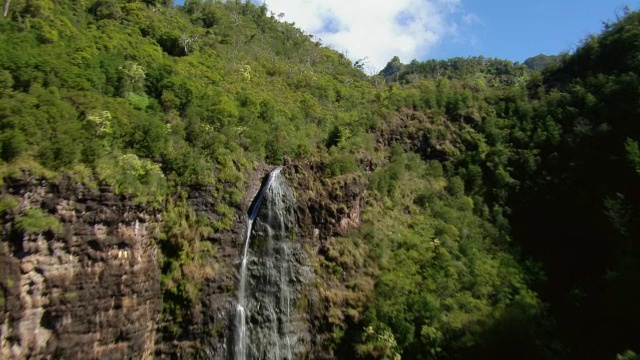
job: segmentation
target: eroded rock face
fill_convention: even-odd
[[[156,325],[161,306],[160,282],[156,248],[160,217],[124,198],[114,195],[108,187],[92,190],[64,179],[55,184],[26,177],[6,183],[2,189],[3,194],[12,196],[20,202],[18,208],[7,213],[1,230],[0,255],[0,269],[5,301],[0,306],[0,358],[7,359],[45,358],[99,358],[104,359],[151,358],[154,352],[156,335]],[[40,209],[60,220],[63,230],[32,233],[18,230],[12,220],[29,209]]]
[[[324,176],[324,169],[317,164],[309,163],[293,164],[285,169],[285,173],[295,193],[297,208],[298,238],[310,261],[313,274],[312,281],[304,287],[304,305],[307,315],[308,357],[318,359],[333,359],[335,355],[330,345],[335,325],[330,319],[336,308],[347,308],[351,306],[345,297],[336,297],[326,293],[349,293],[348,284],[351,280],[348,274],[337,280],[326,274],[332,270],[326,266],[326,261],[334,261],[330,255],[331,244],[336,238],[347,234],[351,230],[361,226],[361,217],[367,194],[367,184],[363,175],[353,174],[330,178]]]
[[[291,186],[296,194],[299,230],[302,237],[315,240],[316,245],[320,246],[328,238],[346,234],[350,229],[357,228],[361,225],[361,215],[367,193],[367,184],[362,175],[356,174],[346,175],[333,178],[327,178],[322,175],[323,170],[312,164],[296,164],[285,169],[287,178],[291,180]]]
[[[157,243],[162,221],[161,216],[130,200],[114,194],[109,188],[90,189],[64,178],[54,183],[29,178],[7,181],[0,189],[0,194],[9,195],[19,201],[18,208],[4,213],[0,230],[0,347],[0,359],[53,358],[83,359],[162,358],[194,358],[227,359],[232,342],[233,320],[245,228],[245,214],[263,179],[273,167],[261,165],[250,175],[244,204],[236,209],[238,219],[231,230],[212,234],[210,240],[218,250],[209,260],[216,264],[217,272],[212,280],[201,285],[200,303],[193,306],[187,336],[174,337],[159,321],[162,300]],[[306,358],[332,358],[326,346],[326,333],[332,329],[327,322],[328,304],[321,294],[324,286],[320,263],[332,238],[343,234],[360,225],[360,214],[364,204],[366,184],[361,177],[351,175],[327,180],[318,164],[291,164],[282,169],[295,198],[295,230],[286,252],[271,251],[278,263],[278,256],[288,256],[292,262],[285,280],[291,287],[292,309],[284,332],[297,344],[291,352]],[[56,233],[49,231],[30,233],[16,229],[14,220],[29,209],[38,209],[60,220],[63,229]],[[211,190],[205,188],[192,191],[187,198],[198,214],[213,217],[216,203]],[[254,272],[250,281],[260,296],[261,286],[282,273],[282,269],[274,268],[266,272]],[[257,256],[249,265],[255,267],[269,259],[269,249],[259,245],[255,249]],[[259,324],[262,319],[257,316],[250,320]],[[332,287],[345,286],[337,282]]]
[[[295,206],[292,210],[295,215],[290,230],[291,241],[276,243],[270,247],[264,236],[265,230],[260,219],[254,224],[255,234],[251,248],[254,255],[249,260],[249,274],[248,286],[253,289],[247,304],[253,309],[248,316],[248,324],[254,337],[250,341],[276,345],[273,340],[260,338],[267,331],[255,331],[273,322],[266,317],[282,317],[286,307],[280,304],[272,305],[274,311],[260,312],[273,299],[287,298],[270,296],[275,284],[288,283],[291,303],[288,319],[280,321],[284,326],[277,331],[279,338],[283,334],[291,340],[293,358],[332,358],[332,353],[326,347],[327,333],[331,328],[326,319],[328,306],[321,294],[321,280],[316,273],[319,268],[319,260],[326,251],[326,242],[359,226],[367,186],[362,177],[354,176],[326,179],[323,175],[323,169],[314,164],[288,164],[282,171],[292,190]],[[203,286],[201,294],[201,307],[194,309],[194,325],[190,340],[162,344],[161,357],[169,357],[177,352],[182,353],[184,357],[204,356],[210,359],[232,359],[233,355],[237,291],[246,227],[246,214],[255,195],[260,189],[263,179],[273,170],[272,166],[261,165],[249,176],[244,204],[238,213],[236,225],[232,231],[214,234],[212,239],[218,250],[211,261],[217,264],[218,270],[213,280]],[[207,216],[213,212],[213,204],[205,188],[189,196],[198,214]],[[267,358],[260,346],[254,346],[253,354],[259,358]],[[280,342],[282,358],[287,358],[289,350]],[[282,259],[288,257],[288,267],[282,267]]]

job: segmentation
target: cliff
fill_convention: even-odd
[[[157,238],[161,216],[138,206],[130,199],[115,195],[109,188],[92,189],[63,178],[55,183],[25,175],[21,178],[7,181],[2,188],[2,198],[18,200],[15,208],[5,210],[3,214],[2,241],[0,245],[0,279],[4,293],[0,315],[0,355],[4,359],[49,358],[99,358],[103,359],[152,358],[155,349],[157,321],[161,306],[160,282],[157,258]],[[37,220],[49,219],[52,225],[47,229],[38,228]],[[33,214],[46,214],[39,219]]]
[[[233,230],[210,234],[207,240],[216,244],[217,250],[210,260],[217,270],[213,279],[201,284],[200,304],[191,309],[185,332],[177,336],[169,331],[172,319],[160,317],[162,298],[160,286],[159,237],[162,227],[162,216],[130,198],[114,194],[110,187],[90,188],[64,176],[54,182],[25,173],[20,179],[7,179],[2,188],[3,203],[11,204],[2,209],[3,222],[0,261],[3,296],[0,328],[2,357],[8,359],[45,358],[104,358],[109,359],[190,356],[204,356],[223,359],[227,356],[232,332],[239,264],[242,254],[245,215],[253,195],[259,190],[260,182],[272,167],[263,165],[250,175],[244,205],[236,210],[236,222]],[[284,170],[285,176],[290,179],[294,204],[290,227],[295,233],[289,256],[292,262],[291,281],[297,304],[294,324],[290,331],[303,341],[299,348],[309,357],[331,357],[324,345],[329,330],[326,311],[341,304],[330,304],[324,295],[324,271],[321,264],[333,236],[342,234],[360,223],[360,211],[364,203],[364,188],[361,177],[345,177],[329,180],[322,176],[322,168],[312,164],[294,164]],[[213,217],[214,200],[210,192],[206,188],[191,191],[188,200],[198,215]],[[253,271],[253,283],[263,283],[266,275]],[[332,286],[345,287],[338,282]]]
[[[328,271],[335,258],[330,255],[334,237],[345,234],[351,229],[360,225],[360,215],[364,204],[366,184],[363,177],[345,176],[334,178],[325,178],[325,165],[307,162],[290,164],[283,169],[283,174],[291,189],[292,213],[287,226],[292,231],[290,241],[286,247],[288,267],[283,281],[291,294],[291,320],[283,331],[296,340],[294,354],[307,358],[333,358],[333,349],[327,346],[337,321],[328,319],[331,313],[347,311],[357,304],[362,307],[362,297],[355,301],[349,297],[354,291],[347,280],[355,275],[346,272],[343,278],[335,279]],[[216,272],[212,279],[201,284],[201,292],[198,304],[191,309],[187,328],[181,334],[173,334],[167,330],[169,324],[161,323],[162,341],[157,344],[156,355],[162,358],[186,357],[193,358],[227,359],[233,348],[237,295],[246,226],[246,217],[252,201],[260,190],[261,184],[274,167],[262,164],[247,176],[247,184],[242,205],[235,209],[236,220],[231,230],[210,234],[207,240],[215,244],[217,251],[207,260],[216,265]],[[264,209],[258,217],[254,235],[258,238],[251,246],[257,257],[249,261],[249,284],[257,289],[248,302],[258,309],[258,303],[274,302],[260,297],[273,296],[274,279],[282,277],[278,263],[284,259],[278,244],[275,251],[266,246],[265,224],[267,220]],[[211,187],[191,190],[188,200],[198,215],[213,218],[216,202]],[[254,315],[250,320],[255,328],[267,327],[265,315]],[[278,309],[280,316],[284,309]]]

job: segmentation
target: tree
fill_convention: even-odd
[[[401,62],[398,56],[394,56],[387,64],[381,72],[382,75],[388,79],[397,81],[400,74],[404,66]]]
[[[180,41],[184,49],[184,51],[185,55],[189,55],[190,51],[193,47],[193,45],[194,41],[198,41],[199,37],[197,36],[189,36],[184,33],[180,36]]]

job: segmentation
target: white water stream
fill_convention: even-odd
[[[287,197],[291,196],[280,168],[276,168],[271,173],[256,197],[248,214],[242,262],[240,269],[240,278],[235,318],[234,359],[243,360],[255,358],[266,359],[292,359],[292,341],[290,337],[289,321],[291,309],[291,292],[289,281],[291,275],[287,223],[292,217],[286,203]],[[252,259],[252,264],[256,264],[258,281],[252,289],[247,289],[247,280],[253,276],[249,270],[251,236],[256,219],[259,214],[263,237],[267,243],[261,244],[264,258]],[[260,323],[253,325],[248,323],[252,315]],[[247,290],[258,299],[249,305],[250,297]],[[260,210],[266,204],[266,209]]]

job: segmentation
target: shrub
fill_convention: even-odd
[[[14,222],[17,229],[27,234],[34,234],[43,233],[47,231],[51,231],[57,234],[63,230],[60,220],[53,216],[44,212],[42,209],[29,209],[23,214],[17,217]]]
[[[354,156],[350,154],[334,154],[329,160],[327,164],[327,169],[328,175],[333,177],[353,173],[359,170],[358,164]]]
[[[167,184],[159,165],[147,159],[141,159],[134,154],[125,154],[117,156],[104,158],[98,161],[97,168],[99,179],[103,182],[113,186],[116,193],[136,196],[136,199],[144,203],[154,206],[159,206],[167,190]]]
[[[18,200],[15,197],[7,195],[3,195],[1,196],[0,197],[0,213],[3,213],[17,208],[19,204]]]

